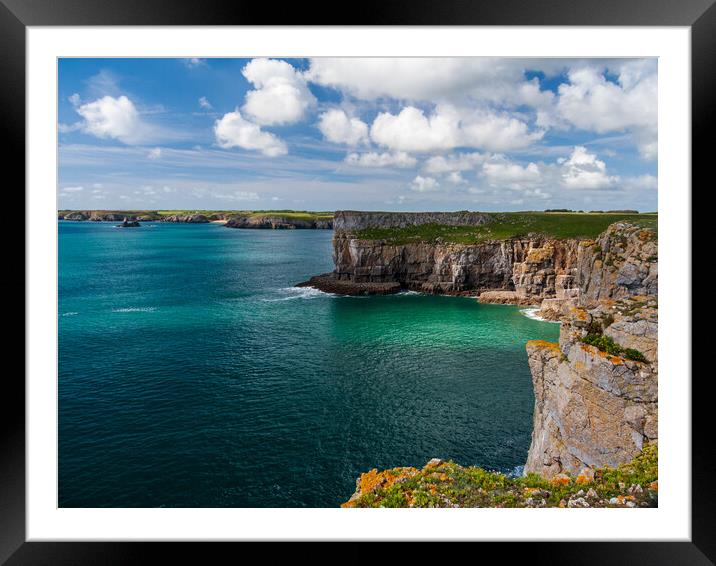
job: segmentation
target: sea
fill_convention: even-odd
[[[437,296],[408,292],[390,296],[344,297],[294,285],[333,268],[330,230],[239,230],[215,224],[142,223],[141,228],[116,228],[114,223],[58,221],[58,329],[58,503],[60,507],[337,507],[351,496],[361,472],[398,466],[421,466],[434,457],[513,474],[524,466],[530,442],[534,399],[524,342],[530,339],[557,340],[560,325],[535,319],[518,306],[480,305],[474,298]]]

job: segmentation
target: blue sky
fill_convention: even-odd
[[[58,195],[60,209],[134,209],[483,210],[540,210],[553,207],[592,210],[633,208],[643,211],[657,210],[657,61],[642,59],[372,58],[262,59],[63,59],[59,60],[58,111],[59,174]]]

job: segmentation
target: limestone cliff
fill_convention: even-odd
[[[546,317],[558,318],[560,308],[564,301],[581,299],[591,302],[601,299],[625,297],[637,293],[653,295],[658,291],[655,232],[625,223],[615,223],[594,240],[582,238],[556,238],[537,233],[502,239],[493,239],[473,244],[452,243],[440,240],[396,243],[380,237],[364,237],[365,230],[397,229],[428,224],[447,226],[470,226],[489,225],[491,219],[488,213],[360,213],[343,211],[335,214],[333,248],[334,271],[312,281],[319,288],[344,289],[348,295],[354,287],[368,293],[374,283],[376,292],[384,292],[388,283],[394,291],[403,288],[432,293],[479,295],[481,301],[523,304],[543,304]]]
[[[333,226],[333,221],[330,217],[322,218],[305,218],[276,215],[236,215],[228,217],[226,226],[232,228],[255,229],[331,229]]]
[[[577,473],[585,467],[617,466],[630,460],[647,444],[657,442],[658,388],[657,343],[657,312],[655,299],[637,296],[617,301],[605,300],[592,309],[572,308],[562,322],[559,344],[537,341],[528,341],[527,348],[535,395],[535,406],[532,439],[525,470],[550,477],[562,472]]]

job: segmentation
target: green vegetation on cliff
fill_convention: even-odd
[[[396,228],[370,228],[359,231],[356,235],[359,239],[376,240],[383,240],[390,244],[400,245],[425,242],[430,243],[438,241],[463,244],[476,244],[488,241],[496,241],[534,234],[539,234],[558,239],[577,238],[590,239],[595,238],[614,222],[625,221],[635,225],[656,230],[658,217],[656,214],[598,213],[507,212],[505,213],[489,213],[493,220],[485,224],[468,226],[448,226],[436,224],[429,224]]]
[[[560,474],[550,480],[534,474],[516,478],[474,467],[463,467],[451,462],[433,460],[421,470],[414,468],[396,468],[380,472],[373,470],[362,475],[358,481],[356,494],[342,507],[657,507],[658,479],[658,450],[656,444],[649,444],[630,463],[613,468],[586,469],[576,477]]]
[[[601,351],[605,352],[613,356],[619,356],[631,360],[645,363],[648,361],[641,351],[631,348],[624,348],[615,342],[611,337],[597,333],[589,333],[580,339],[583,343],[597,347]]]

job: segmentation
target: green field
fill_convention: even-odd
[[[481,226],[450,226],[435,224],[429,224],[399,228],[370,228],[359,231],[356,235],[360,239],[383,240],[390,244],[402,245],[409,243],[434,242],[438,241],[463,244],[473,244],[491,241],[496,241],[533,234],[540,234],[558,239],[578,238],[583,239],[594,239],[611,224],[618,221],[625,221],[647,228],[657,229],[658,216],[654,214],[551,212],[508,212],[504,213],[489,213],[494,220]]]

